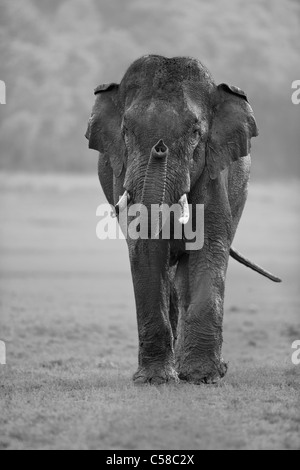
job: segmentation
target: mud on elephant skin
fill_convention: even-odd
[[[183,380],[195,383],[214,383],[225,375],[227,366],[222,357],[222,335],[225,282],[229,256],[233,256],[239,261],[276,281],[280,280],[244,258],[231,247],[246,200],[250,170],[250,152],[251,138],[258,135],[257,125],[245,93],[238,88],[224,84],[216,85],[208,70],[197,60],[189,58],[172,58],[150,55],[141,58],[131,65],[120,84],[101,85],[95,90],[96,100],[88,126],[87,135],[90,148],[99,151],[99,178],[108,202],[116,207],[118,214],[134,204],[143,204],[148,210],[154,205],[165,204],[169,206],[180,202],[183,208],[182,224],[189,218],[188,203],[192,213],[197,204],[203,204],[205,209],[204,245],[201,250],[187,251],[184,240],[137,239],[127,238],[136,304],[139,340],[139,366],[134,378],[135,383],[153,383],[158,384]]]

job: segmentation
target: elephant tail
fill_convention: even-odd
[[[270,273],[254,263],[247,259],[233,248],[231,248],[230,251],[230,256],[237,261],[242,264],[251,269],[264,276],[268,278],[274,282],[279,283],[283,281],[279,278]]]

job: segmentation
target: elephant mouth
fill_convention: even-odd
[[[190,216],[190,212],[187,194],[185,194],[179,199],[178,204],[180,207],[180,216],[178,220],[178,221],[181,225],[185,225],[189,222]],[[131,194],[126,190],[123,195],[119,200],[115,207],[115,212],[116,210],[117,215],[119,215],[124,212],[127,208],[129,204],[133,203],[133,200]]]

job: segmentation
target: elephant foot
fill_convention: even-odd
[[[228,369],[228,364],[222,360],[218,362],[220,363],[211,362],[203,364],[194,364],[193,366],[181,367],[178,374],[180,380],[184,381],[198,385],[203,384],[215,384],[219,382],[226,374]]]
[[[144,385],[148,384],[153,385],[162,385],[168,383],[179,383],[179,379],[176,371],[172,368],[139,368],[137,372],[133,375],[133,381],[135,385]]]

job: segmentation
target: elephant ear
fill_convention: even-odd
[[[238,88],[224,84],[217,86],[217,100],[214,112],[207,149],[207,165],[211,179],[216,179],[220,172],[242,157],[246,156],[250,153],[251,143],[251,138],[258,136],[258,130],[251,106],[249,104],[246,94]]]
[[[96,150],[103,154],[109,161],[115,176],[118,177],[121,175],[126,159],[126,151],[122,135],[121,128],[122,117],[118,105],[118,97],[119,85],[112,83],[113,84],[101,85],[95,89],[96,101],[90,118],[88,124],[88,128],[85,136],[89,141],[89,148]]]

